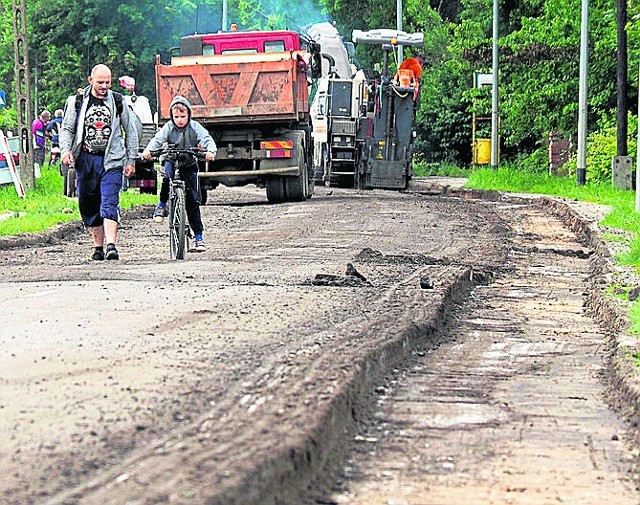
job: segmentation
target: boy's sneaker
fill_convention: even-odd
[[[154,210],[153,216],[153,220],[161,224],[164,220],[164,218],[168,216],[168,209],[166,205],[162,206],[158,205]]]
[[[115,245],[113,244],[107,244],[106,252],[105,257],[106,260],[119,260],[119,255]]]
[[[105,258],[104,252],[102,247],[100,248],[99,248],[95,247],[91,259],[97,261],[103,261]]]
[[[195,242],[194,246],[191,250],[193,251],[191,252],[205,252],[206,250],[206,245],[204,239],[196,239]]]

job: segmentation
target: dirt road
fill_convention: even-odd
[[[354,429],[369,425],[375,413],[375,391],[393,369],[402,370],[415,349],[429,349],[450,339],[450,322],[467,319],[460,310],[483,310],[484,302],[461,309],[476,284],[494,284],[515,269],[513,253],[521,249],[525,267],[530,260],[552,269],[559,255],[545,254],[529,258],[541,230],[519,232],[514,206],[488,201],[382,191],[365,192],[320,188],[312,199],[300,204],[267,205],[263,189],[213,191],[203,213],[210,250],[181,262],[169,262],[164,228],[149,219],[127,219],[121,230],[121,262],[89,262],[90,244],[88,234],[71,235],[58,243],[0,251],[0,363],[0,500],[7,503],[213,503],[218,504],[295,503],[318,498],[318,484],[332,482],[326,468],[335,468],[347,453]],[[596,440],[595,453],[608,435],[615,452],[607,452],[604,479],[621,484],[616,490],[627,501],[638,497],[628,474],[635,450],[624,443],[626,429],[607,408],[603,398],[606,383],[598,374],[604,367],[603,337],[598,335],[562,355],[586,356],[595,361],[588,376],[590,415],[597,418],[591,432],[604,422],[608,429],[594,438],[576,437],[575,444]],[[469,465],[483,459],[485,434],[464,429],[464,451],[470,451]],[[431,363],[419,364],[432,372],[445,364],[462,361],[477,377],[482,375],[481,363],[459,357],[452,351]],[[568,374],[560,365],[526,377],[538,389]],[[568,267],[563,276],[575,280],[581,301],[589,259]],[[503,352],[526,370],[541,361],[540,351]],[[554,474],[567,452],[547,439],[546,468]],[[581,425],[582,412],[570,402],[555,415]],[[441,503],[462,503],[445,498],[456,482],[444,483]],[[550,503],[554,497],[537,490],[538,503]],[[539,345],[519,329],[519,337],[537,349]],[[524,234],[531,239],[526,249],[516,240]],[[575,301],[557,310],[576,313]],[[558,335],[569,331],[558,317]],[[509,391],[496,396],[509,404]]]

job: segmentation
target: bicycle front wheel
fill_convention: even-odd
[[[170,258],[173,260],[180,259],[184,259],[186,246],[186,209],[185,192],[184,188],[178,186],[174,188],[173,198],[171,198],[169,202],[170,207],[169,212],[169,227],[170,249]]]

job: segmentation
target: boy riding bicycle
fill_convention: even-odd
[[[206,129],[198,122],[191,118],[191,109],[189,101],[181,96],[175,96],[170,105],[170,114],[171,120],[162,127],[150,141],[141,156],[148,160],[152,159],[151,151],[159,150],[165,143],[177,149],[187,149],[199,147],[206,151],[206,160],[211,161],[215,158],[217,148],[213,139]],[[199,206],[200,202],[200,195],[198,185],[198,166],[196,160],[193,158],[180,165],[180,177],[185,182],[186,190],[186,207],[189,223],[194,234],[195,246],[192,252],[202,252],[206,250],[206,245],[203,238],[203,225]],[[154,220],[162,222],[167,213],[167,203],[169,195],[169,180],[173,177],[175,160],[168,159],[164,160],[164,173],[159,200],[153,216]]]

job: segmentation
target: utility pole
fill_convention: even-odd
[[[397,0],[397,30],[398,32],[402,31],[403,27],[402,18],[402,0]],[[397,48],[398,62],[398,66],[403,60],[403,46],[398,44]]]
[[[223,6],[222,15],[222,27],[221,27],[223,32],[227,31],[227,10],[228,6],[227,5],[227,0],[223,0],[222,8]]]
[[[628,125],[627,82],[628,74],[627,51],[627,35],[626,31],[627,17],[627,0],[616,0],[617,6],[617,112],[617,156],[627,156],[628,152]]]
[[[18,135],[20,139],[20,152],[19,156],[20,174],[25,189],[29,190],[35,187],[31,126],[33,119],[30,103],[30,86],[29,53],[27,39],[26,16],[26,9],[25,0],[12,0],[14,44],[15,74],[16,78],[15,88],[18,131]]]
[[[491,167],[496,170],[499,165],[499,97],[498,93],[499,87],[498,45],[499,27],[499,4],[498,0],[493,0],[493,38],[492,87],[492,105],[491,128]]]
[[[586,148],[587,126],[587,107],[588,85],[588,28],[589,0],[582,0],[581,27],[580,52],[579,87],[578,132],[577,175],[577,186],[584,186],[586,183]]]

